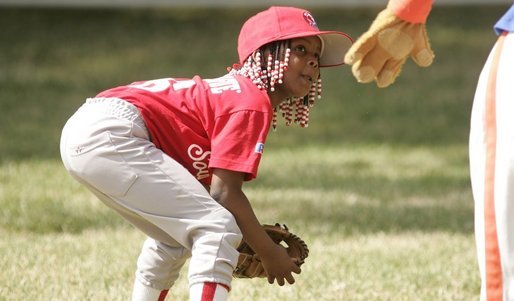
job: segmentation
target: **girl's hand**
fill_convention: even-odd
[[[276,279],[278,286],[283,286],[286,280],[289,284],[293,284],[295,280],[292,273],[300,274],[301,270],[299,266],[291,259],[287,253],[286,249],[280,245],[274,244],[274,249],[268,254],[263,255],[259,254],[264,268],[266,270],[268,277],[268,281],[271,285]]]

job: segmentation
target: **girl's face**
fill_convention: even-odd
[[[276,93],[278,104],[286,98],[293,96],[296,97],[302,97],[308,94],[312,84],[316,82],[320,75],[319,64],[319,60],[321,53],[321,42],[320,38],[316,36],[292,39],[290,48],[291,50],[289,62],[287,70],[284,73],[283,84],[276,86]]]

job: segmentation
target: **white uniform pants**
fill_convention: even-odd
[[[475,204],[475,234],[478,260],[482,282],[480,301],[514,301],[514,34],[511,33],[500,37],[490,53],[480,76],[475,95],[471,119],[471,125],[469,146],[471,179]]]
[[[73,177],[83,184],[108,206],[115,210],[131,223],[149,236],[143,247],[137,263],[136,278],[144,284],[159,290],[169,289],[173,284],[179,275],[179,271],[190,256],[189,281],[190,285],[201,282],[212,282],[221,283],[230,287],[233,269],[237,263],[238,253],[236,249],[242,237],[241,233],[232,214],[213,199],[202,185],[183,167],[160,150],[151,142],[143,121],[136,107],[120,99],[106,98],[93,98],[88,100],[70,119],[64,127],[61,140],[61,154],[65,167]]]

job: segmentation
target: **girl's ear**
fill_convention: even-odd
[[[267,45],[268,46],[265,46],[259,49],[260,52],[261,50],[261,59],[263,58],[267,58],[269,54],[270,54],[272,50],[271,51],[271,46]]]
[[[266,56],[269,51],[267,51],[267,48],[262,48],[262,47],[258,49],[251,54],[251,57],[255,60],[257,53],[260,53],[261,55],[261,60],[263,56],[264,57],[265,54]]]
[[[267,58],[267,57],[270,52],[269,47],[267,47],[263,46],[252,53],[250,56],[253,60],[254,62],[258,61],[257,59],[257,55],[260,55],[261,67],[264,66],[265,62],[265,59],[263,58]]]

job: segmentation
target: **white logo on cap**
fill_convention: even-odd
[[[304,18],[310,26],[315,27],[317,30],[318,28],[318,27],[314,18],[311,14],[310,12],[305,11],[303,14]]]

